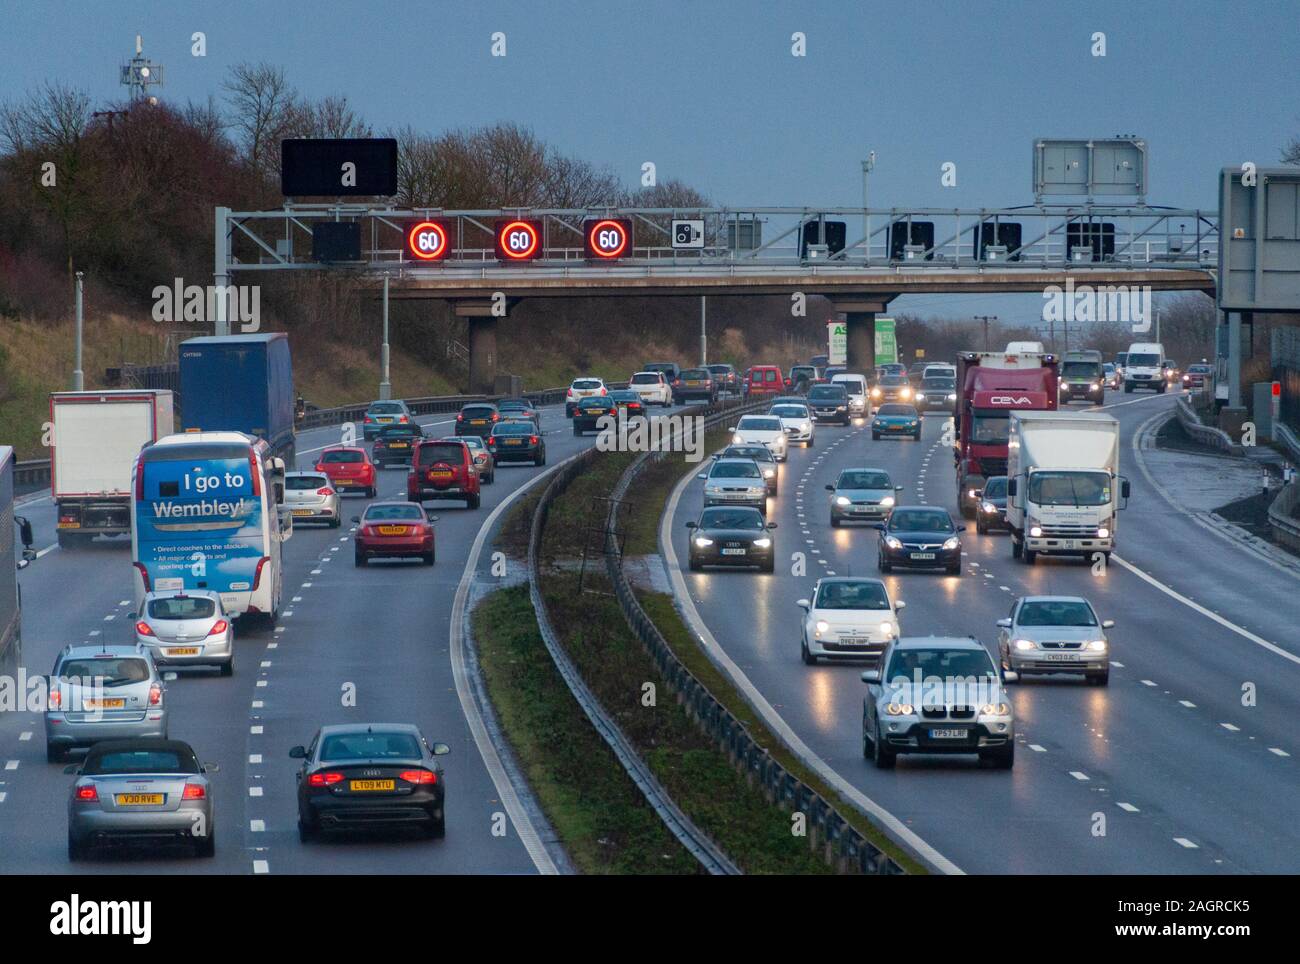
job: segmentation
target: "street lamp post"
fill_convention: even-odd
[[[379,385],[379,400],[387,400],[391,399],[389,325],[389,277],[386,273],[383,279],[383,301],[382,305],[383,325],[383,338],[381,350],[381,381]]]
[[[74,391],[84,391],[83,352],[83,272],[77,271],[75,275],[75,364],[72,387]]]
[[[865,253],[865,260],[869,261],[870,253],[870,224],[868,210],[868,193],[869,175],[874,167],[877,152],[870,151],[866,160],[861,161],[863,180],[863,200],[864,218],[863,229]]]

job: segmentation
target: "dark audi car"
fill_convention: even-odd
[[[583,397],[575,403],[573,415],[573,435],[581,436],[588,432],[599,431],[602,427],[600,420],[609,417],[617,420],[618,404],[608,394]]]
[[[541,412],[525,398],[509,398],[501,400],[496,403],[499,414],[503,417],[522,417],[532,419],[540,428]]]
[[[445,776],[436,758],[451,751],[445,743],[428,743],[417,727],[408,724],[364,723],[321,727],[308,746],[294,746],[289,757],[304,761],[297,774],[298,828],[303,843],[315,838],[323,830],[375,829],[409,827],[421,828],[429,837],[445,836]]]
[[[689,568],[696,572],[706,565],[757,567],[766,572],[773,572],[775,556],[771,531],[777,527],[777,523],[768,523],[757,508],[737,506],[718,506],[704,509],[698,521],[687,522],[686,527],[692,531],[690,538]]]
[[[410,465],[415,441],[424,437],[422,428],[416,423],[386,425],[380,431],[372,447],[372,460],[380,469],[393,465],[406,466]]]
[[[992,529],[1006,529],[1007,489],[1007,476],[994,476],[987,479],[977,504],[976,519],[977,534],[985,534]]]
[[[894,508],[887,521],[874,525],[880,532],[878,559],[878,570],[888,573],[896,566],[908,568],[945,569],[949,574],[960,575],[962,570],[962,548],[959,533],[965,530],[965,525],[955,525],[947,510],[930,506],[907,506]]]
[[[501,415],[495,405],[488,403],[471,403],[464,406],[456,418],[455,425],[455,436],[476,435],[485,438],[491,433],[492,429],[501,419]]]
[[[546,460],[544,439],[535,426],[525,421],[497,423],[487,438],[488,446],[497,464],[514,461],[532,462],[536,466],[545,465]]]

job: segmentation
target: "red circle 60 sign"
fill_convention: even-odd
[[[618,258],[624,254],[630,245],[631,231],[631,221],[624,219],[591,219],[584,222],[584,230],[586,254],[589,258],[610,260]]]
[[[495,225],[496,253],[498,260],[511,261],[525,261],[535,259],[541,252],[542,227],[540,221],[525,219],[499,220]]]
[[[413,257],[425,261],[433,261],[442,260],[448,252],[450,247],[448,226],[444,223],[436,220],[428,220],[411,224],[406,231],[407,250]]]

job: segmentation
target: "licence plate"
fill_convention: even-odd
[[[402,442],[391,442],[388,447],[393,449],[402,448],[409,448],[408,443]]]
[[[504,443],[508,446],[517,446],[522,444],[522,439],[506,439]]]
[[[721,554],[726,555],[746,555],[747,550],[743,548],[725,548],[721,550]]]
[[[63,529],[68,529],[79,528],[81,527],[79,522],[59,522],[56,528]]]
[[[1077,661],[1079,653],[1047,653],[1038,658],[1040,658],[1045,661],[1058,662],[1064,662]]]
[[[840,636],[839,643],[847,645],[865,645],[870,643],[870,639],[868,637],[856,636]]]
[[[1080,547],[1080,540],[1062,540],[1062,547],[1068,549],[1076,549]]]
[[[392,422],[392,417],[379,417],[378,420],[379,422],[387,424]]]
[[[120,806],[155,806],[162,805],[164,801],[164,794],[132,793],[115,794],[116,804]]]
[[[967,735],[967,730],[959,728],[947,728],[943,729],[930,729],[930,735],[931,739],[965,739]]]
[[[687,381],[687,387],[695,388],[700,387],[702,383],[698,381]]]
[[[311,510],[301,509],[292,510],[292,515],[297,517],[308,516],[312,515]]]
[[[198,647],[175,647],[164,650],[167,656],[185,656],[196,655],[200,652]]]
[[[481,426],[487,424],[485,419],[472,419],[470,424],[476,426]]]
[[[401,535],[405,534],[407,530],[407,526],[380,526],[379,531],[381,535]]]
[[[933,560],[937,557],[935,553],[924,553],[914,552],[910,554],[910,558],[914,560]]]
[[[395,789],[395,781],[391,779],[384,780],[349,780],[349,789],[354,792],[391,791]]]
[[[84,699],[83,706],[85,710],[104,709],[119,709],[124,708],[125,704],[124,698],[107,698],[103,699]]]
[[[429,473],[429,478],[437,480],[443,480],[450,479],[453,474],[450,470],[445,470],[443,471],[433,471]]]

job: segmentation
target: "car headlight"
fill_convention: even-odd
[[[951,402],[955,402],[958,396],[954,393],[948,394],[947,400]]]
[[[733,444],[743,444],[743,440],[739,433],[733,434],[732,440]]]
[[[997,511],[997,507],[993,503],[986,501],[981,501],[981,510],[986,513],[994,513]]]
[[[1090,386],[1092,390],[1096,390],[1101,388],[1101,384],[1097,382],[1093,382]]]
[[[885,496],[881,501],[881,505],[885,507],[892,507],[895,503],[895,498],[892,496]]]
[[[976,498],[979,494],[979,490],[973,488],[968,490],[968,498]]]
[[[1035,525],[1030,528],[1029,533],[1031,537],[1037,538],[1042,536],[1043,532],[1040,526]]]
[[[911,704],[891,702],[885,708],[886,714],[892,716],[907,716],[913,714],[914,708]]]
[[[886,537],[884,541],[889,548],[894,549],[900,549],[902,545],[901,541],[892,535]]]
[[[880,625],[880,632],[887,638],[894,636],[894,627],[892,623],[888,622],[882,622]]]
[[[834,499],[836,504],[842,506],[847,506],[851,504],[851,500],[847,497],[842,496],[838,496]]]
[[[847,406],[841,405],[839,407],[838,405],[836,410],[842,412],[847,410]]]
[[[765,478],[770,478],[774,477],[775,473],[774,469],[764,469],[763,472]]]
[[[1110,530],[1106,527],[1098,527],[1097,533],[1097,537],[1103,539],[1109,538],[1110,534]]]
[[[924,401],[926,397],[924,393],[918,392],[915,399],[919,402]]]
[[[912,393],[910,388],[902,388],[900,392],[900,398],[906,399],[911,397]]]
[[[947,539],[943,544],[943,548],[946,550],[950,550],[957,549],[960,544],[958,537],[954,536]]]
[[[1104,652],[1107,648],[1107,642],[1103,639],[1089,641],[1086,645],[1087,650],[1094,652]]]
[[[694,541],[696,546],[700,548],[706,548],[714,544],[714,540],[704,536],[697,536]]]
[[[909,427],[916,427],[919,420],[913,419],[907,423]]]
[[[766,549],[771,547],[772,541],[770,537],[761,537],[753,540],[753,545],[758,548]]]
[[[829,630],[829,623],[823,620],[819,620],[815,625],[817,633],[823,633]]]
[[[871,396],[876,398],[880,397],[882,393],[880,388],[873,388],[871,391]]]
[[[985,704],[981,709],[982,715],[997,716],[1007,716],[1010,712],[1010,707],[1008,703],[1004,702],[1000,702],[995,704]]]
[[[1029,640],[1021,638],[1022,639],[1016,639],[1013,644],[1016,650],[1021,651],[1028,651],[1036,648],[1035,643]]]

